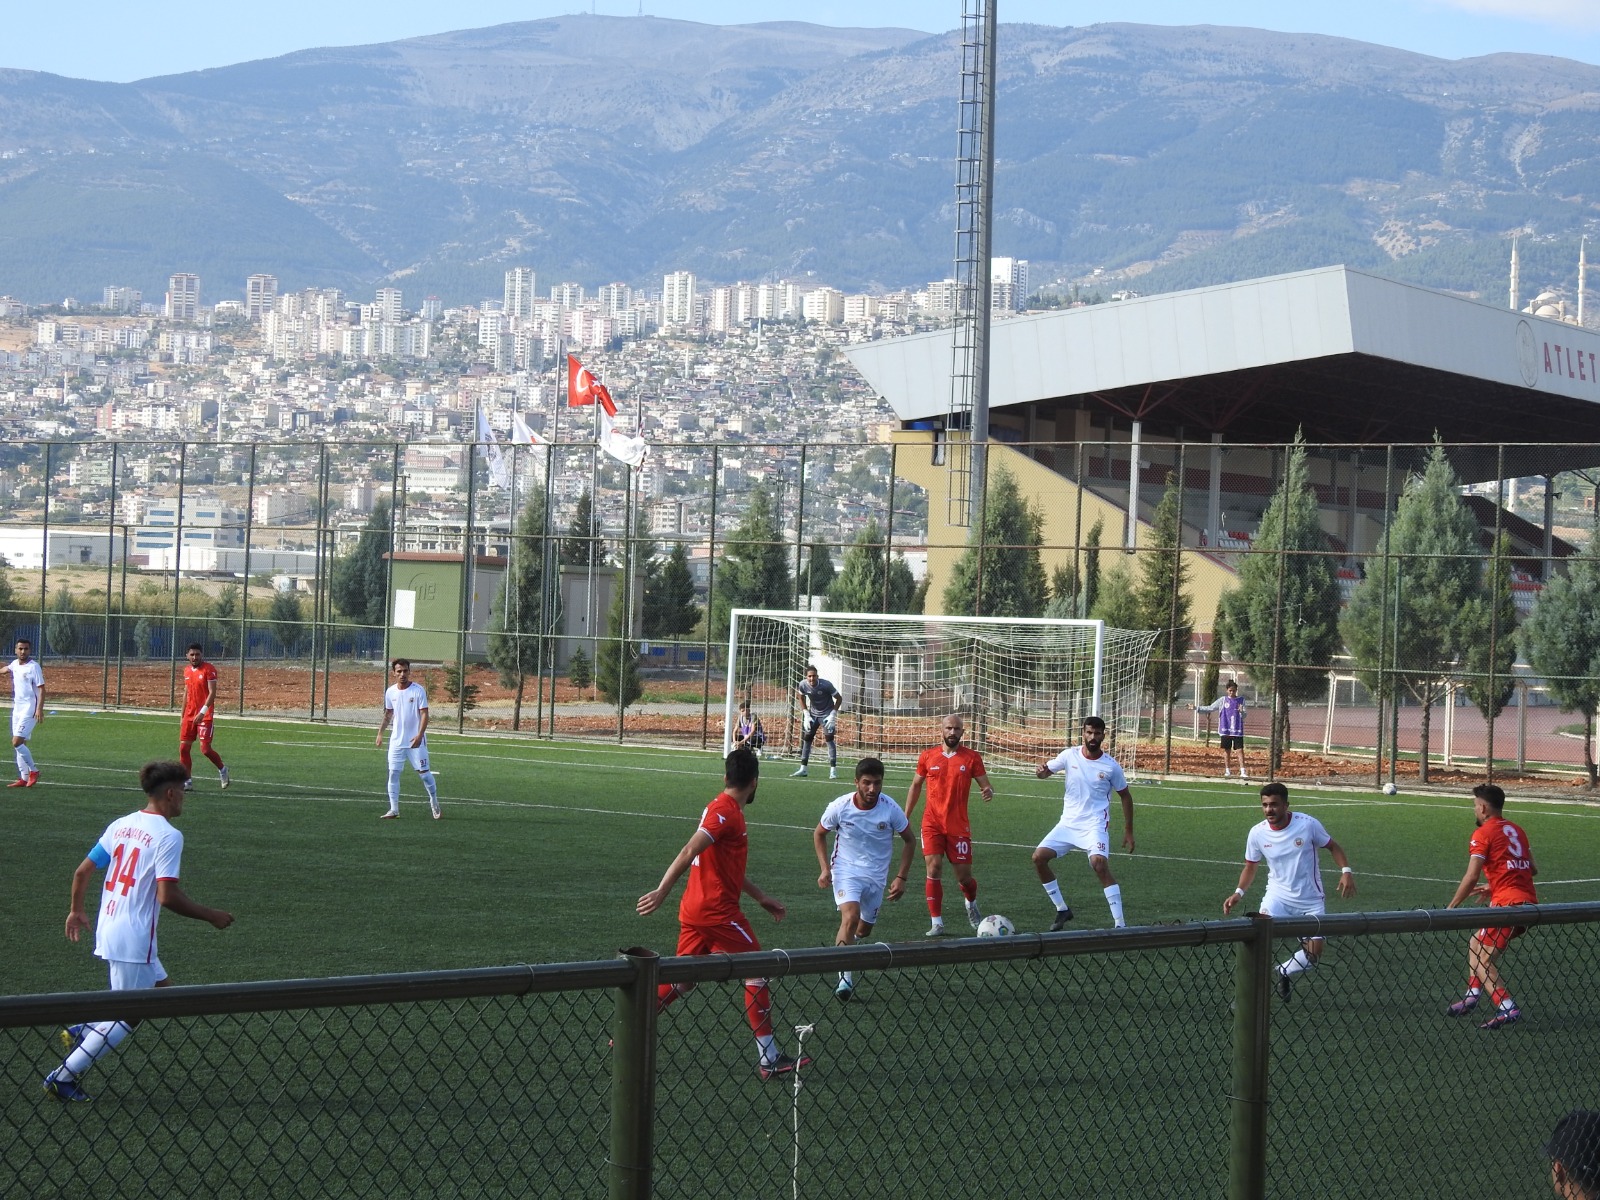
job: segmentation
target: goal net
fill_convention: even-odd
[[[766,755],[798,756],[803,708],[796,690],[810,664],[844,696],[835,731],[842,767],[867,754],[910,761],[939,740],[939,719],[953,711],[966,717],[966,740],[993,765],[1030,768],[1078,740],[1082,717],[1098,713],[1107,723],[1107,747],[1128,770],[1133,767],[1145,667],[1156,632],[1109,629],[1099,620],[943,617],[737,609],[731,614],[725,707],[724,753],[732,748],[741,702],[762,722]],[[812,754],[824,753],[819,735]]]

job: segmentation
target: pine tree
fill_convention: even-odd
[[[691,632],[699,622],[701,611],[695,600],[695,589],[686,551],[682,543],[676,543],[665,559],[653,564],[646,581],[643,618],[643,633],[649,639],[670,639],[684,636]]]
[[[45,639],[51,652],[57,655],[69,657],[75,653],[78,645],[78,619],[72,594],[64,583],[55,593],[45,621]]]
[[[280,590],[274,592],[268,611],[268,618],[273,636],[286,656],[295,658],[309,641],[309,631],[304,620],[303,611],[299,595],[294,590]]]
[[[1157,708],[1165,709],[1177,695],[1187,676],[1187,655],[1193,636],[1192,599],[1186,590],[1188,568],[1182,553],[1179,520],[1179,486],[1176,474],[1171,474],[1153,519],[1151,546],[1139,554],[1139,579],[1134,591],[1142,619],[1138,627],[1159,631],[1146,672],[1146,686]]]
[[[334,564],[330,584],[331,597],[337,610],[352,622],[362,626],[381,627],[386,624],[388,609],[388,554],[391,542],[391,513],[388,499],[381,499],[376,503],[354,549]]]
[[[997,463],[991,471],[981,533],[955,563],[943,597],[945,613],[955,615],[1034,617],[1042,616],[1050,594],[1041,554],[1043,517],[1026,501],[1010,471]]]
[[[605,544],[601,536],[602,532],[598,516],[594,514],[591,493],[586,489],[579,497],[565,537],[561,543],[560,552],[561,565],[578,566],[601,565],[605,558]]]
[[[526,679],[540,668],[542,637],[558,628],[560,613],[551,533],[543,490],[532,488],[514,530],[506,586],[497,589],[492,599],[487,652],[503,686],[515,688],[512,729],[519,729]],[[542,646],[546,657],[554,650],[547,644]]]
[[[569,682],[575,688],[582,690],[589,688],[593,681],[593,676],[590,661],[586,654],[580,646],[574,650],[569,658],[568,669]]]
[[[1258,688],[1271,694],[1277,735],[1275,744],[1280,757],[1290,738],[1290,704],[1318,699],[1326,692],[1328,670],[1339,645],[1338,617],[1341,598],[1309,473],[1303,437],[1297,433],[1279,486],[1263,516],[1250,553],[1239,563],[1237,588],[1223,597],[1219,605],[1221,635],[1238,661],[1248,665]]]
[[[1597,786],[1597,768],[1593,753],[1594,715],[1600,704],[1600,537],[1594,537],[1581,555],[1566,562],[1566,574],[1553,577],[1543,588],[1538,603],[1519,631],[1519,640],[1531,666],[1540,675],[1564,712],[1581,712],[1584,721],[1583,760],[1590,788]]]
[[[821,596],[826,594],[837,576],[830,550],[818,540],[809,545],[806,562],[801,572],[799,589],[802,595]]]
[[[1512,562],[1509,536],[1502,531],[1498,537],[1494,555],[1484,565],[1483,595],[1472,603],[1462,620],[1476,633],[1468,642],[1464,660],[1465,691],[1487,721],[1494,721],[1511,697],[1515,688],[1516,633],[1518,617],[1512,586]]]
[[[607,621],[607,635],[597,648],[595,664],[595,683],[603,699],[617,706],[619,713],[643,695],[643,689],[638,668],[638,643],[628,637],[626,587],[619,585],[609,610]]]
[[[917,586],[903,555],[887,556],[884,533],[873,518],[859,533],[845,554],[842,568],[827,590],[825,606],[828,611],[866,613],[909,613]]]
[[[1375,554],[1366,561],[1366,576],[1354,591],[1341,622],[1341,630],[1367,686],[1377,694],[1393,697],[1396,688],[1404,688],[1422,705],[1420,744],[1420,781],[1428,782],[1431,709],[1441,698],[1476,632],[1461,618],[1484,593],[1476,523],[1458,496],[1459,480],[1436,439],[1422,474],[1410,480]]]
[[[792,602],[792,581],[788,564],[788,552],[783,542],[770,496],[764,489],[756,488],[745,516],[723,544],[721,559],[717,566],[712,614],[712,636],[726,638],[729,625],[729,615],[734,608],[788,609]]]

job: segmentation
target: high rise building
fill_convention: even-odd
[[[533,268],[520,267],[505,271],[503,310],[507,316],[515,318],[532,318],[536,293],[536,276]]]
[[[996,257],[991,259],[991,309],[999,311],[1019,311],[1025,308],[1029,293],[1029,260],[1007,257]]]
[[[375,302],[379,321],[386,323],[401,323],[404,319],[404,312],[402,290],[398,288],[379,288],[376,293]]]
[[[564,282],[552,287],[550,291],[550,299],[552,303],[562,308],[575,309],[583,305],[585,298],[584,288],[580,284],[573,282]]]
[[[165,315],[168,320],[191,322],[197,321],[199,317],[199,306],[200,283],[198,275],[191,273],[177,273],[170,276],[165,302]]]
[[[433,321],[439,319],[444,311],[442,301],[437,295],[430,295],[424,301],[421,313],[422,318],[426,321]]]
[[[103,288],[102,308],[109,312],[122,313],[137,313],[142,306],[142,292],[138,289],[113,285]]]
[[[276,276],[268,274],[254,274],[247,277],[246,290],[246,317],[251,321],[257,320],[265,313],[273,311],[278,291],[278,281]]]
[[[661,313],[663,326],[692,326],[696,319],[696,278],[693,273],[680,271],[664,275]]]
[[[632,287],[624,283],[617,282],[601,286],[598,290],[597,297],[602,310],[611,315],[618,315],[625,312],[631,307],[633,299]]]

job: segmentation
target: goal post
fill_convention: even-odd
[[[939,739],[939,719],[954,711],[966,717],[967,741],[997,767],[1030,768],[1076,740],[1082,717],[1098,713],[1107,723],[1107,745],[1126,767],[1133,767],[1145,667],[1156,633],[1109,628],[1100,620],[897,615],[737,609],[730,616],[724,711],[724,754],[732,748],[741,701],[762,721],[768,756],[792,757],[799,754],[802,716],[797,688],[808,664],[836,685],[844,698],[836,733],[842,766],[868,754],[888,759],[911,760]]]

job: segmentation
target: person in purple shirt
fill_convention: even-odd
[[[1234,753],[1238,754],[1238,774],[1241,779],[1247,778],[1243,749],[1244,739],[1244,719],[1246,708],[1244,701],[1239,698],[1237,681],[1230,680],[1225,686],[1225,695],[1204,706],[1190,706],[1197,712],[1218,713],[1218,725],[1219,741],[1224,759],[1224,777],[1230,777]]]

